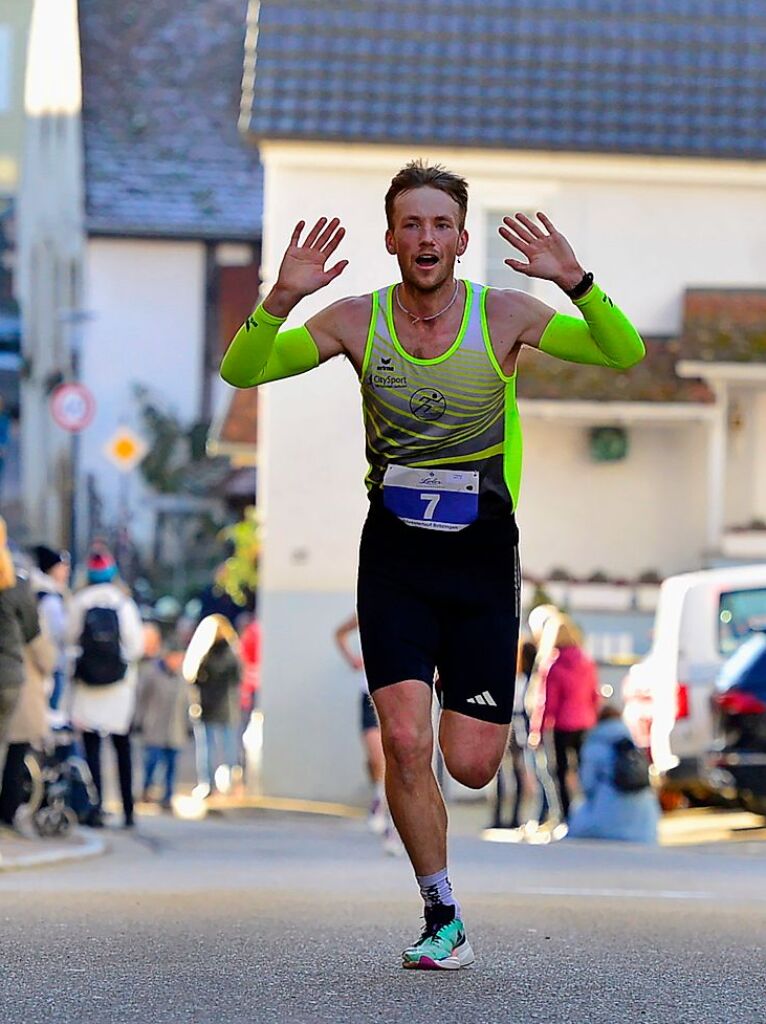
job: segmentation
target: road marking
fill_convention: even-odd
[[[523,895],[589,897],[683,900],[721,899],[724,894],[711,891],[661,890],[612,889],[600,888],[535,887],[524,887],[513,890],[516,894]],[[749,902],[754,900],[765,901],[766,897],[749,893],[742,897]]]

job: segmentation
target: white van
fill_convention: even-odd
[[[646,657],[630,668],[623,687],[624,716],[637,744],[648,749],[654,766],[670,785],[691,789],[703,788],[702,759],[713,740],[711,702],[715,680],[723,663],[754,629],[766,629],[766,563],[753,565],[712,569],[670,577],[662,583],[655,617],[652,646]]]

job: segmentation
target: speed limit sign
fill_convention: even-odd
[[[56,423],[65,430],[72,433],[77,433],[85,429],[91,422],[95,413],[95,400],[89,389],[82,384],[74,383],[66,383],[58,386],[53,392],[50,399],[50,406],[52,415]]]

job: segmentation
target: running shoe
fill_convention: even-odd
[[[383,851],[387,856],[398,857],[403,855],[405,851],[404,847],[398,834],[393,826],[389,825],[383,836]]]
[[[368,829],[374,834],[379,835],[384,835],[389,825],[389,819],[385,803],[379,797],[373,800],[368,813],[367,822]]]
[[[455,917],[455,910],[453,906],[438,905],[425,908],[425,926],[422,934],[418,941],[403,951],[403,967],[410,969],[433,970],[455,970],[472,965],[475,959],[473,951],[466,937],[464,926],[461,920]]]

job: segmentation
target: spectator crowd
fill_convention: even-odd
[[[164,811],[173,810],[180,756],[193,737],[196,771],[193,796],[201,800],[242,785],[246,764],[243,738],[258,700],[260,646],[259,621],[221,592],[216,580],[201,595],[199,615],[184,630],[144,619],[106,543],[93,543],[81,585],[71,589],[69,554],[41,544],[14,560],[8,546],[4,522],[0,518],[0,830],[61,832],[76,821],[97,828],[105,825],[103,755],[105,741],[114,751],[124,827],[134,825],[134,776],[141,775],[140,798]],[[518,841],[544,842],[565,836],[656,843],[659,811],[643,754],[636,749],[618,710],[602,700],[596,666],[585,650],[580,630],[567,615],[549,604],[533,608],[519,650],[515,698],[507,758],[496,780],[491,828],[511,830]],[[362,678],[361,728],[374,795],[369,818],[393,841],[382,792],[383,765],[375,714]],[[340,651],[353,668],[363,668],[347,641],[357,626],[354,616],[336,632]],[[141,766],[134,764],[137,740],[140,744]]]
[[[570,617],[552,605],[534,607],[528,618],[529,635],[520,643],[514,711],[507,758],[512,772],[512,807],[509,819],[504,816],[509,788],[504,764],[495,784],[494,812],[490,827],[512,829],[518,841],[545,842],[558,838],[607,839],[656,844],[659,806],[651,785],[648,761],[634,743],[618,709],[602,700],[596,664],[584,650],[582,634]],[[525,799],[530,814],[522,821]]]
[[[71,589],[69,553],[43,545],[10,555],[4,521],[0,521],[0,828],[29,835],[65,832],[75,821],[97,828],[105,824],[103,753],[104,742],[112,747],[116,761],[123,825],[129,829],[135,823],[134,764],[137,740],[142,754],[140,799],[172,811],[180,755],[193,737],[198,775],[194,794],[202,799],[218,791],[227,792],[242,782],[246,765],[243,738],[258,696],[259,627],[256,617],[232,602],[217,601],[213,587],[204,593],[204,613],[185,630],[144,619],[106,543],[96,541],[89,551],[81,585]]]

